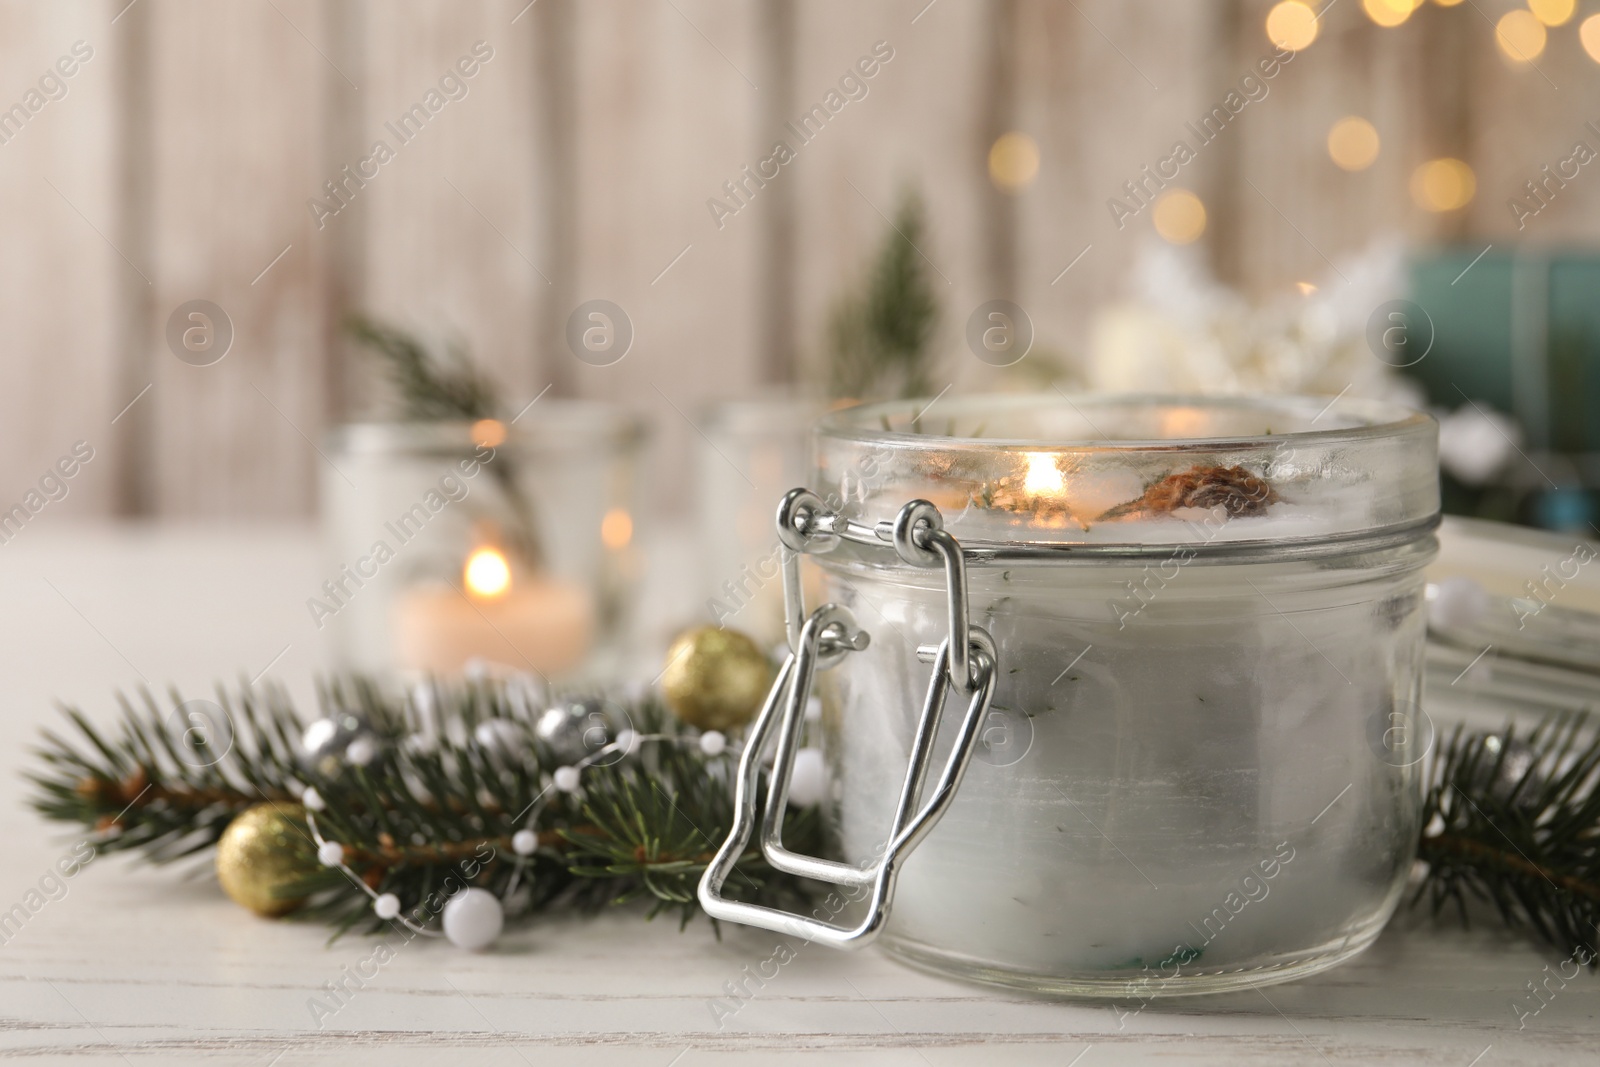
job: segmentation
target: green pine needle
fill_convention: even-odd
[[[926,212],[918,195],[909,191],[904,194],[894,219],[867,277],[864,292],[843,297],[834,307],[830,324],[829,394],[836,397],[864,400],[926,396],[930,390],[930,347],[939,316],[939,304],[930,274],[930,265],[921,251],[928,243]]]
[[[301,785],[314,785],[328,803],[317,819],[325,837],[344,844],[350,865],[378,892],[393,892],[414,915],[476,856],[483,859],[465,880],[507,899],[510,919],[645,900],[649,916],[675,910],[684,925],[699,913],[695,887],[731,823],[733,758],[703,756],[693,733],[651,699],[629,709],[635,730],[676,740],[644,743],[636,754],[609,766],[587,768],[579,797],[548,789],[549,773],[562,761],[533,733],[533,713],[492,679],[439,687],[440,740],[429,748],[405,743],[420,727],[407,699],[363,678],[342,678],[319,685],[319,703],[325,709],[358,709],[385,741],[374,763],[325,778],[300,765],[295,749],[306,723],[280,688],[241,686],[215,693],[230,730],[196,729],[172,713],[185,702],[173,691],[164,705],[147,690],[120,700],[121,714],[112,729],[98,727],[74,708],[64,708],[70,739],[46,730],[30,779],[33,807],[47,818],[81,827],[100,852],[133,852],[160,864],[206,855],[236,814],[264,800],[293,804]],[[1600,903],[1600,743],[1592,719],[1581,713],[1554,716],[1526,733],[1510,725],[1498,733],[1457,729],[1430,757],[1419,858],[1427,865],[1412,902],[1428,901],[1435,916],[1451,905],[1466,922],[1470,899],[1493,904],[1506,925],[1567,951],[1582,946],[1593,958]],[[381,929],[366,894],[339,872],[308,864],[305,877],[289,894],[312,898],[298,914],[342,931]],[[793,909],[808,900],[808,883],[772,869],[751,849],[728,882],[729,891],[754,902]],[[512,759],[465,740],[487,720],[507,720],[522,741]],[[798,851],[817,852],[823,835],[816,811],[791,811],[785,833]],[[527,825],[533,810],[539,849],[524,862],[513,855],[511,836]]]
[[[443,357],[433,355],[419,338],[399,328],[357,315],[346,321],[347,331],[379,358],[399,401],[398,417],[405,421],[427,422],[450,421],[475,422],[479,420],[504,418],[500,386],[476,366],[466,349],[453,345]],[[546,558],[533,506],[519,477],[519,462],[509,445],[496,452],[494,460],[486,466],[509,512],[505,532],[508,542],[535,570],[543,566]]]
[[[1593,957],[1600,914],[1600,742],[1590,718],[1582,713],[1565,713],[1548,718],[1525,735],[1512,725],[1497,733],[1470,732],[1459,727],[1431,758],[1419,856],[1429,867],[1411,903],[1428,900],[1435,917],[1451,904],[1466,924],[1469,898],[1492,904],[1508,927],[1527,932],[1566,952],[1581,946]]]
[[[644,742],[636,753],[611,765],[585,768],[578,797],[549,788],[549,773],[563,762],[533,731],[533,712],[500,682],[487,680],[438,687],[438,741],[418,746],[419,718],[404,696],[357,677],[319,685],[322,709],[358,709],[382,740],[381,754],[372,764],[326,777],[300,765],[295,744],[307,725],[281,689],[265,686],[216,693],[231,731],[190,729],[168,718],[183,702],[176,692],[165,709],[148,691],[123,704],[120,720],[110,731],[96,727],[75,709],[64,709],[75,736],[71,742],[47,730],[34,772],[32,806],[47,818],[81,827],[99,852],[133,852],[160,864],[206,855],[236,814],[266,800],[293,805],[301,785],[314,785],[327,803],[316,819],[323,836],[344,846],[347,864],[374,890],[398,895],[404,912],[425,921],[436,913],[437,894],[452,880],[488,889],[506,901],[509,919],[647,900],[649,916],[676,910],[683,925],[699,913],[696,885],[730,827],[735,756],[707,757],[695,742],[698,736],[651,699],[628,709],[634,730],[672,740]],[[338,870],[315,866],[308,836],[305,877],[284,895],[310,898],[297,917],[329,923],[336,933],[387,928],[373,915],[370,897]],[[809,899],[805,882],[769,868],[756,849],[740,859],[728,892],[754,902],[793,909]],[[506,720],[520,741],[507,755],[470,742],[478,725],[488,720]],[[791,811],[785,830],[800,850],[816,851],[822,834],[815,810]],[[528,826],[531,812],[539,849],[524,861],[514,854],[511,837]]]
[[[352,316],[345,325],[349,333],[379,357],[400,401],[400,418],[417,421],[464,420],[469,421],[497,417],[499,390],[493,381],[477,369],[465,350],[453,346],[444,359],[434,357],[416,337],[397,328],[360,316]]]

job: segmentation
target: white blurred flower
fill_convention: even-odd
[[[1508,463],[1521,438],[1520,427],[1512,418],[1480,404],[1469,403],[1439,419],[1439,450],[1441,466],[1459,481],[1474,486],[1487,483]]]
[[[1088,386],[1097,391],[1217,394],[1262,393],[1340,394],[1416,403],[1418,390],[1372,354],[1365,339],[1366,323],[1373,309],[1405,290],[1404,257],[1399,242],[1379,241],[1320,281],[1259,306],[1212,280],[1196,249],[1153,244],[1142,250],[1133,272],[1135,298],[1102,311],[1091,328]]]

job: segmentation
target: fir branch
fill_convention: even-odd
[[[410,422],[504,420],[504,408],[498,383],[477,368],[465,348],[453,344],[443,358],[434,356],[417,337],[401,329],[357,315],[347,320],[347,332],[378,356],[400,402],[398,416]],[[486,466],[512,515],[507,538],[534,570],[543,566],[545,558],[532,505],[518,476],[518,465],[506,449]]]
[[[477,369],[463,349],[453,345],[446,360],[436,359],[416,337],[400,329],[357,315],[347,321],[346,328],[353,338],[370,349],[382,360],[384,369],[400,400],[402,418],[415,421],[476,420],[498,417],[497,388],[494,382]]]
[[[1585,713],[1565,713],[1548,718],[1523,737],[1512,724],[1499,733],[1469,732],[1460,727],[1434,753],[1430,764],[1419,854],[1428,869],[1412,900],[1413,907],[1426,898],[1435,917],[1452,904],[1465,925],[1469,898],[1492,904],[1508,927],[1527,931],[1565,951],[1584,946],[1593,961],[1600,909],[1600,738]]]
[[[930,389],[929,347],[939,318],[939,304],[921,248],[928,242],[925,212],[920,197],[910,190],[903,195],[890,231],[886,235],[865,281],[864,291],[841,298],[834,308],[829,325],[830,351],[828,374],[831,396],[861,400],[926,396]]]
[[[204,854],[238,813],[266,799],[290,805],[306,785],[315,785],[327,809],[316,817],[323,834],[346,848],[347,864],[376,892],[392,892],[414,910],[441,891],[453,876],[506,897],[512,918],[638,900],[650,901],[649,915],[676,910],[685,924],[699,912],[694,888],[730,824],[733,756],[708,757],[693,743],[696,734],[650,700],[630,708],[634,729],[672,740],[652,743],[612,765],[585,770],[581,795],[549,789],[550,773],[561,761],[532,730],[535,713],[507,684],[493,679],[436,687],[438,734],[422,734],[419,716],[406,697],[362,679],[338,679],[318,686],[322,711],[357,709],[383,737],[379,758],[367,767],[349,767],[328,778],[303,766],[296,746],[307,725],[280,688],[242,686],[215,694],[231,731],[192,730],[188,721],[173,718],[148,690],[120,700],[121,716],[112,730],[94,726],[79,710],[63,708],[73,733],[72,741],[46,730],[32,784],[35,809],[48,818],[82,827],[100,852],[134,852],[161,864]],[[1526,734],[1509,725],[1503,732],[1473,732],[1458,728],[1430,757],[1419,856],[1428,865],[1412,903],[1428,900],[1436,916],[1452,904],[1465,922],[1469,898],[1492,903],[1510,928],[1529,932],[1563,949],[1586,946],[1591,956],[1600,919],[1600,736],[1581,712],[1551,718]],[[291,896],[311,895],[302,917],[333,923],[336,931],[378,927],[368,896],[338,871],[310,866]],[[807,899],[807,883],[767,866],[757,849],[742,856],[729,888],[748,900],[792,908]],[[790,813],[786,833],[798,850],[815,851],[821,838],[818,814],[809,810]],[[474,740],[478,724],[499,720],[510,723],[510,747],[485,748]],[[520,860],[510,846],[532,813],[538,848]],[[169,694],[168,710],[185,707],[180,693]]]
[[[326,776],[303,764],[296,746],[307,725],[280,688],[217,693],[232,734],[177,732],[151,693],[141,693],[137,705],[125,700],[117,727],[103,731],[74,709],[64,709],[77,737],[70,741],[47,731],[39,756],[44,766],[28,775],[36,787],[32,806],[48,818],[81,826],[101,852],[134,852],[160,864],[196,856],[215,844],[235,814],[265,800],[291,806],[306,786],[314,786],[327,805],[316,816],[319,832],[345,849],[345,863],[375,892],[397,894],[404,908],[419,916],[453,877],[505,897],[510,918],[647,899],[650,916],[675,909],[685,925],[699,912],[695,887],[730,825],[735,754],[706,757],[695,743],[699,734],[649,699],[628,710],[634,730],[666,737],[609,766],[589,766],[576,797],[550,788],[550,772],[562,762],[534,733],[535,710],[504,681],[484,680],[434,687],[437,731],[426,732],[406,694],[386,692],[368,680],[345,678],[318,685],[322,715],[354,708],[370,723],[383,743],[374,762]],[[381,928],[366,893],[341,873],[306,860],[305,876],[285,894],[311,898],[298,915],[332,924],[337,932]],[[748,900],[793,908],[808,898],[802,881],[771,869],[755,849],[742,857],[728,888]],[[814,811],[791,812],[786,831],[802,849],[817,849],[821,825]],[[499,720],[514,743],[487,747],[475,741],[479,724]],[[531,822],[538,846],[531,857],[516,857],[512,836]]]

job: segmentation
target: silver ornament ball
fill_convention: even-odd
[[[342,710],[309,723],[301,737],[302,759],[306,768],[325,777],[334,777],[349,765],[368,765],[381,754],[382,739],[365,716],[352,710]]]
[[[546,709],[540,716],[535,727],[536,737],[549,747],[560,763],[572,765],[599,752],[618,737],[629,724],[612,704],[597,698],[581,698],[562,702]]]

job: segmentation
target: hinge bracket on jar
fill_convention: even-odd
[[[735,786],[733,827],[702,877],[697,894],[703,908],[714,918],[760,927],[837,947],[853,947],[872,941],[887,920],[900,863],[931,831],[950,804],[970,762],[976,736],[991,704],[997,675],[995,646],[988,632],[969,623],[965,561],[960,544],[944,528],[938,508],[922,499],[905,504],[893,521],[865,527],[830,511],[814,493],[800,488],[787,493],[778,511],[778,533],[784,547],[783,572],[790,652],[746,740]],[[782,845],[782,826],[797,748],[815,673],[867,647],[868,637],[845,608],[829,603],[805,614],[798,555],[830,549],[841,538],[892,549],[907,564],[945,569],[950,634],[938,645],[929,686],[911,747],[908,767],[886,844],[877,860],[859,866],[792,853]],[[852,928],[776,909],[723,897],[723,885],[746,850],[757,820],[756,803],[762,756],[774,731],[779,735],[760,832],[761,855],[776,870],[837,885],[867,889],[865,917]],[[919,804],[950,689],[970,698],[949,755],[931,794]]]

